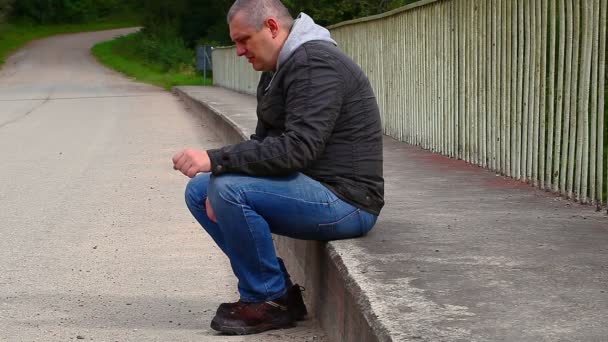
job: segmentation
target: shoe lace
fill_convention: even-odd
[[[276,302],[272,301],[266,301],[265,303],[276,308],[278,308],[283,311],[287,311],[288,309],[286,305],[282,305]]]

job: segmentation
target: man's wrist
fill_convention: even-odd
[[[219,149],[210,149],[205,151],[208,156],[210,164],[210,171],[215,175],[223,173],[226,171],[226,167],[225,163],[227,160],[227,158],[222,157],[223,152]]]

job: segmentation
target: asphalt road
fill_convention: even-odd
[[[171,156],[177,150],[185,146],[207,148],[218,146],[219,140],[191,114],[175,96],[158,88],[133,82],[97,64],[88,51],[92,45],[129,30],[116,30],[101,32],[60,36],[34,42],[10,58],[0,72],[0,293],[0,341],[321,341],[325,339],[311,320],[296,328],[247,337],[218,336],[208,326],[220,302],[237,299],[235,280],[224,256],[190,216],[183,201],[183,189],[188,179],[172,169]]]

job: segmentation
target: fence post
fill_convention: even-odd
[[[204,77],[203,81],[203,85],[207,77],[207,70],[212,70],[212,47],[207,45],[198,46],[196,50],[196,68],[198,72],[203,71],[203,77]]]

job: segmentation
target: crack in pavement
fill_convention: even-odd
[[[1,129],[8,125],[16,122],[23,119],[36,110],[42,106],[50,101],[50,97],[45,98],[47,99],[40,99],[42,102],[36,105],[27,112],[24,114],[17,117],[13,119],[0,124],[0,129]]]

